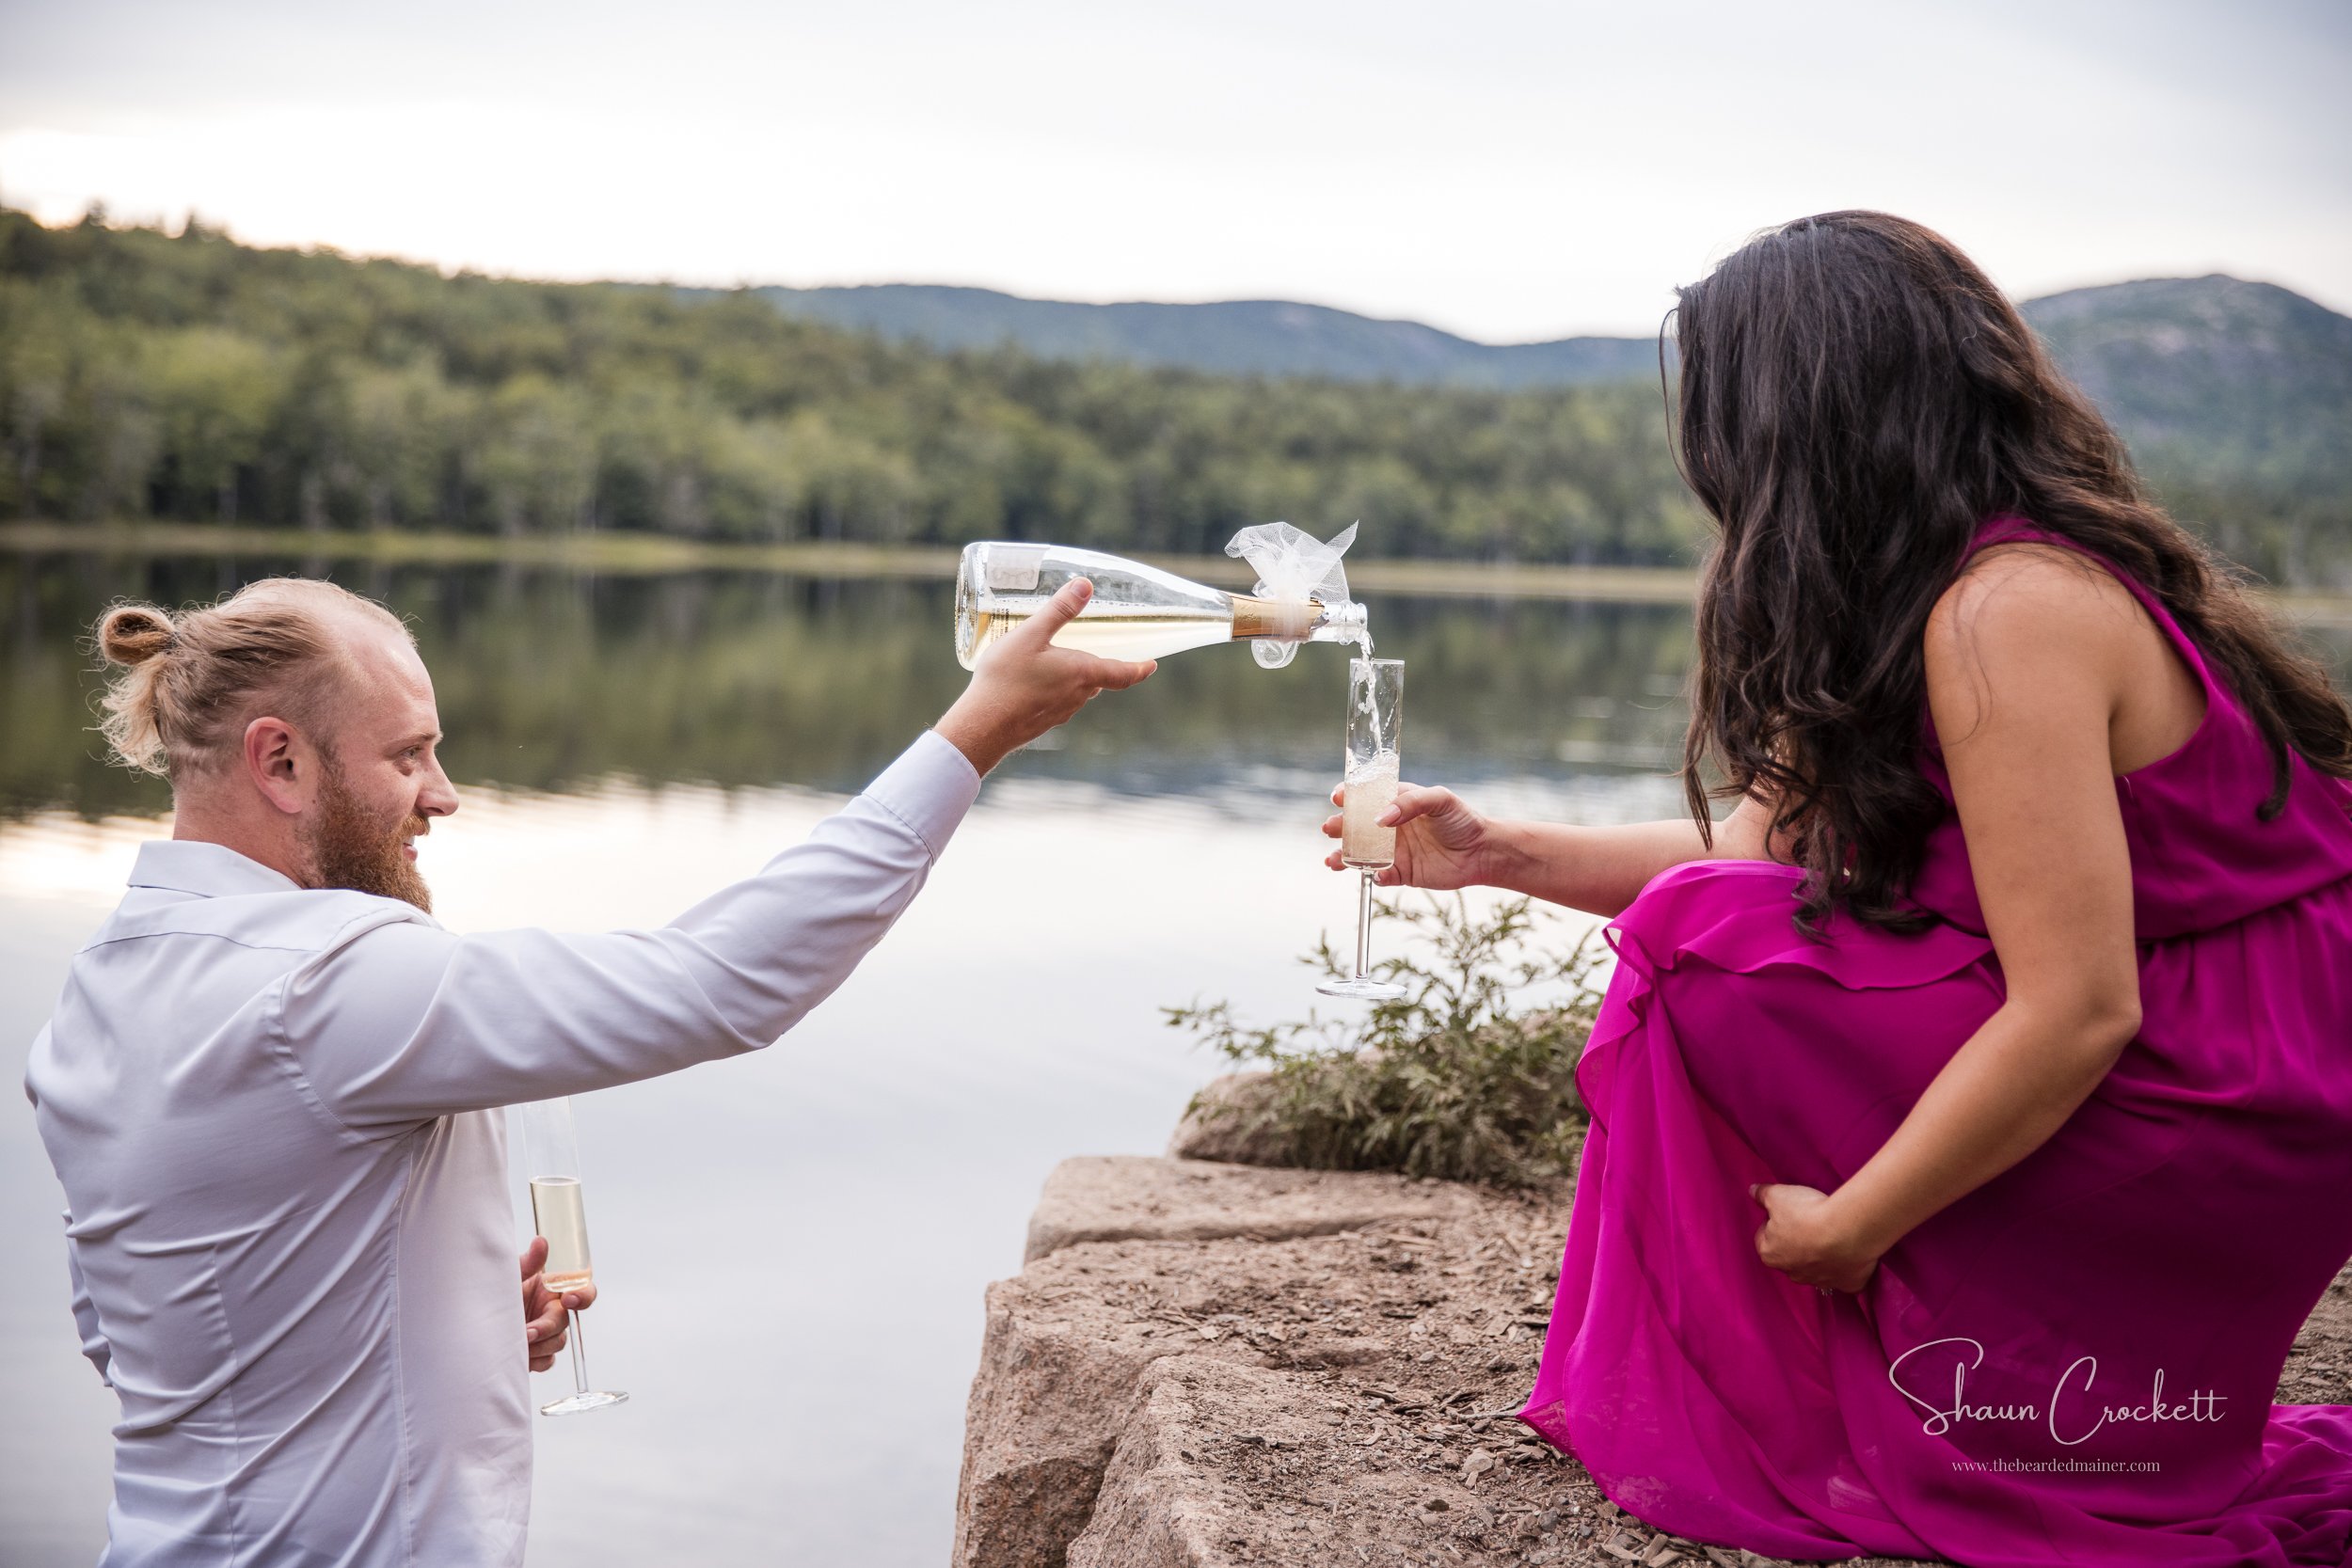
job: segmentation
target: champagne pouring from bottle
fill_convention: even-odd
[[[1379,820],[1393,804],[1399,783],[1404,665],[1401,660],[1363,657],[1349,660],[1350,689],[1344,760],[1341,861],[1359,872],[1359,925],[1354,975],[1323,981],[1316,989],[1325,994],[1369,1001],[1395,1000],[1406,994],[1404,985],[1373,977],[1369,972],[1369,933],[1377,875],[1394,864],[1397,831]]]
[[[1365,609],[1350,599],[1341,560],[1358,531],[1353,524],[1326,543],[1282,521],[1243,529],[1227,544],[1226,554],[1248,562],[1259,577],[1252,594],[1228,594],[1152,566],[1099,552],[1048,544],[985,542],[966,546],[960,563],[955,612],[957,658],[970,670],[989,645],[1038,611],[1073,577],[1091,578],[1095,594],[1083,610],[1053,637],[1055,644],[1129,660],[1150,659],[1229,641],[1249,640],[1257,663],[1270,669],[1286,666],[1305,641],[1353,642],[1361,656],[1350,661],[1343,861],[1360,871],[1356,974],[1318,986],[1327,994],[1378,1001],[1402,997],[1405,989],[1367,973],[1374,881],[1394,860],[1395,829],[1377,823],[1397,792],[1403,662],[1375,658]]]
[[[593,1265],[588,1241],[576,1134],[568,1098],[516,1106],[535,1229],[548,1246],[541,1275],[547,1290],[559,1294],[577,1290],[593,1282]],[[553,1417],[579,1413],[626,1402],[627,1392],[591,1389],[587,1376],[580,1313],[572,1313],[568,1326],[576,1391],[540,1408],[542,1415]]]

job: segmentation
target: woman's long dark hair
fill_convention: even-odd
[[[1927,920],[1905,897],[1942,800],[1919,770],[1926,622],[1984,520],[2011,513],[2106,557],[2156,594],[2255,719],[2274,756],[2274,787],[2253,810],[2275,818],[2288,794],[2290,747],[2326,773],[2352,777],[2352,716],[2316,662],[2291,650],[2233,570],[2145,497],[2118,438],[1987,277],[1947,240],[1915,223],[1867,211],[1805,217],[1756,238],[1679,295],[1677,422],[1684,475],[1720,529],[1696,607],[1698,659],[1684,770],[1687,801],[1709,844],[1709,799],[1737,799],[1762,785],[1778,796],[1776,823],[1806,874],[1797,922],[1814,932],[1834,906],[1884,927],[1912,928]],[[1711,762],[1724,781],[1710,791],[1701,778]]]

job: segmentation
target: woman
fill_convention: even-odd
[[[1983,275],[1939,235],[1886,214],[1839,212],[1762,235],[1680,295],[1678,427],[1688,479],[1722,533],[1704,576],[1686,775],[1692,819],[1597,830],[1483,819],[1443,789],[1401,789],[1395,886],[1497,885],[1611,915],[1619,963],[1578,1074],[1593,1117],[1547,1346],[1523,1420],[1584,1462],[1608,1495],[1640,1518],[1695,1539],[1806,1559],[1876,1552],[1987,1564],[2341,1564],[2352,1558],[2352,1407],[2271,1405],[2289,1345],[2352,1245],[2352,713],[2197,543],[2141,496],[2117,440]],[[1709,823],[1708,796],[1739,800],[1726,822]]]

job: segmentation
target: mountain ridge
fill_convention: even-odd
[[[1136,300],[1099,304],[1039,298],[965,285],[887,283],[802,288],[769,284],[749,291],[788,315],[943,350],[988,350],[1009,345],[1041,357],[1109,360],[1216,373],[1381,380],[1499,390],[1599,384],[1656,373],[1658,350],[1654,340],[1590,335],[1516,344],[1488,344],[1406,318],[1379,318],[1303,301],[1264,299],[1175,303]]]
[[[2194,277],[2152,277],[2072,289],[2020,302],[2022,314],[2128,443],[2137,466],[2185,515],[2199,519],[2225,551],[2300,578],[2317,552],[2335,553],[2352,503],[2352,319],[2277,284],[2210,274]],[[886,284],[804,290],[771,287],[752,292],[783,313],[948,353],[1013,350],[1035,358],[1451,391],[1540,391],[1657,382],[1661,347],[1653,339],[1584,337],[1518,344],[1484,344],[1417,322],[1377,319],[1297,301],[1080,304],[946,285]]]
[[[1108,360],[1215,373],[1397,382],[1501,389],[1594,384],[1656,375],[1660,352],[1657,339],[1594,334],[1512,343],[1487,343],[1406,318],[1382,318],[1298,300],[1251,299],[1179,303],[1138,300],[1093,303],[1028,296],[968,284],[883,283],[803,287],[761,284],[747,291],[788,315],[950,352],[1012,347],[1040,357]],[[2248,303],[2258,302],[2252,339],[2276,350],[2280,325],[2303,331],[2347,368],[2326,377],[2352,387],[2352,319],[2283,287],[2217,273],[2192,277],[2150,277],[2074,288],[2021,301],[2021,311],[2064,357],[2087,359],[2079,377],[2096,397],[2118,389],[2117,374],[2086,351],[2113,348],[2115,317],[2170,313],[2170,337],[2193,327],[2248,337]]]
[[[795,317],[752,291],[515,281],[314,250],[251,248],[192,224],[177,234],[89,220],[56,230],[0,210],[0,516],[491,532],[511,537],[639,531],[716,540],[944,546],[974,537],[1046,538],[1130,552],[1201,553],[1248,520],[1379,518],[1384,556],[1656,566],[1687,561],[1707,529],[1676,467],[1647,340],[1565,340],[1618,358],[1600,382],[1507,388],[1427,384],[1430,365],[1483,353],[1522,373],[1531,345],[1476,345],[1432,329],[1285,302],[1113,310],[1034,301],[1046,318],[1102,333],[1123,323],[1248,349],[1254,373],[1226,374],[1018,352],[937,352]],[[2162,502],[2246,568],[2293,585],[2352,587],[2352,322],[2280,288],[2219,277],[2138,280],[2027,303],[2055,353],[2107,411]],[[1305,375],[1291,344],[1378,356],[1382,380]],[[949,313],[1006,297],[931,290],[929,304]]]

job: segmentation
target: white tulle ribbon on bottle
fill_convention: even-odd
[[[1241,529],[1226,546],[1227,555],[1248,562],[1257,573],[1256,596],[1275,603],[1320,602],[1327,609],[1350,602],[1342,559],[1356,536],[1357,525],[1353,523],[1325,543],[1282,521]],[[1263,639],[1251,641],[1252,654],[1263,668],[1284,667],[1297,655],[1298,641]]]

